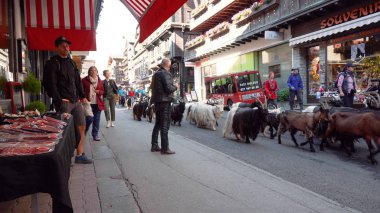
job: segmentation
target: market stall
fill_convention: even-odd
[[[77,142],[73,119],[69,118],[65,122],[48,117],[20,117],[4,116],[0,118],[0,151],[0,202],[12,200],[23,196],[40,192],[47,193],[51,195],[53,203],[53,212],[73,212],[69,191],[68,184],[70,173],[71,160]]]

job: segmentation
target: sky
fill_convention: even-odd
[[[97,29],[96,41],[97,45],[97,51],[92,51],[87,59],[94,60],[99,71],[106,69],[109,56],[122,56],[126,40],[130,41],[134,41],[137,24],[137,21],[129,11],[120,0],[104,0],[103,4],[103,8],[101,12]]]

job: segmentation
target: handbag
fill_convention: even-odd
[[[88,103],[82,103],[82,104],[86,118],[88,116],[92,117],[94,116],[92,110],[90,103],[86,102]]]

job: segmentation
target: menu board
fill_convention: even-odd
[[[191,97],[193,101],[198,101],[198,99],[196,91],[192,90],[194,91],[191,91]]]

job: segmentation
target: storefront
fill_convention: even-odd
[[[291,57],[292,49],[290,48],[288,43],[280,45],[259,52],[259,68],[261,76],[263,82],[268,78],[269,72],[273,71],[275,75],[275,78],[278,84],[279,89],[287,88],[287,80],[290,74],[291,68]]]
[[[356,64],[355,70],[358,86],[360,87],[364,78],[365,73],[373,78],[378,78],[380,73],[380,0],[360,2],[353,1],[345,7],[336,10],[310,22],[297,25],[292,28],[293,39],[290,40],[290,44],[293,48],[293,66],[299,67],[305,84],[304,96],[309,103],[317,102],[316,95],[319,90],[332,90],[337,74],[342,71],[347,61]]]

